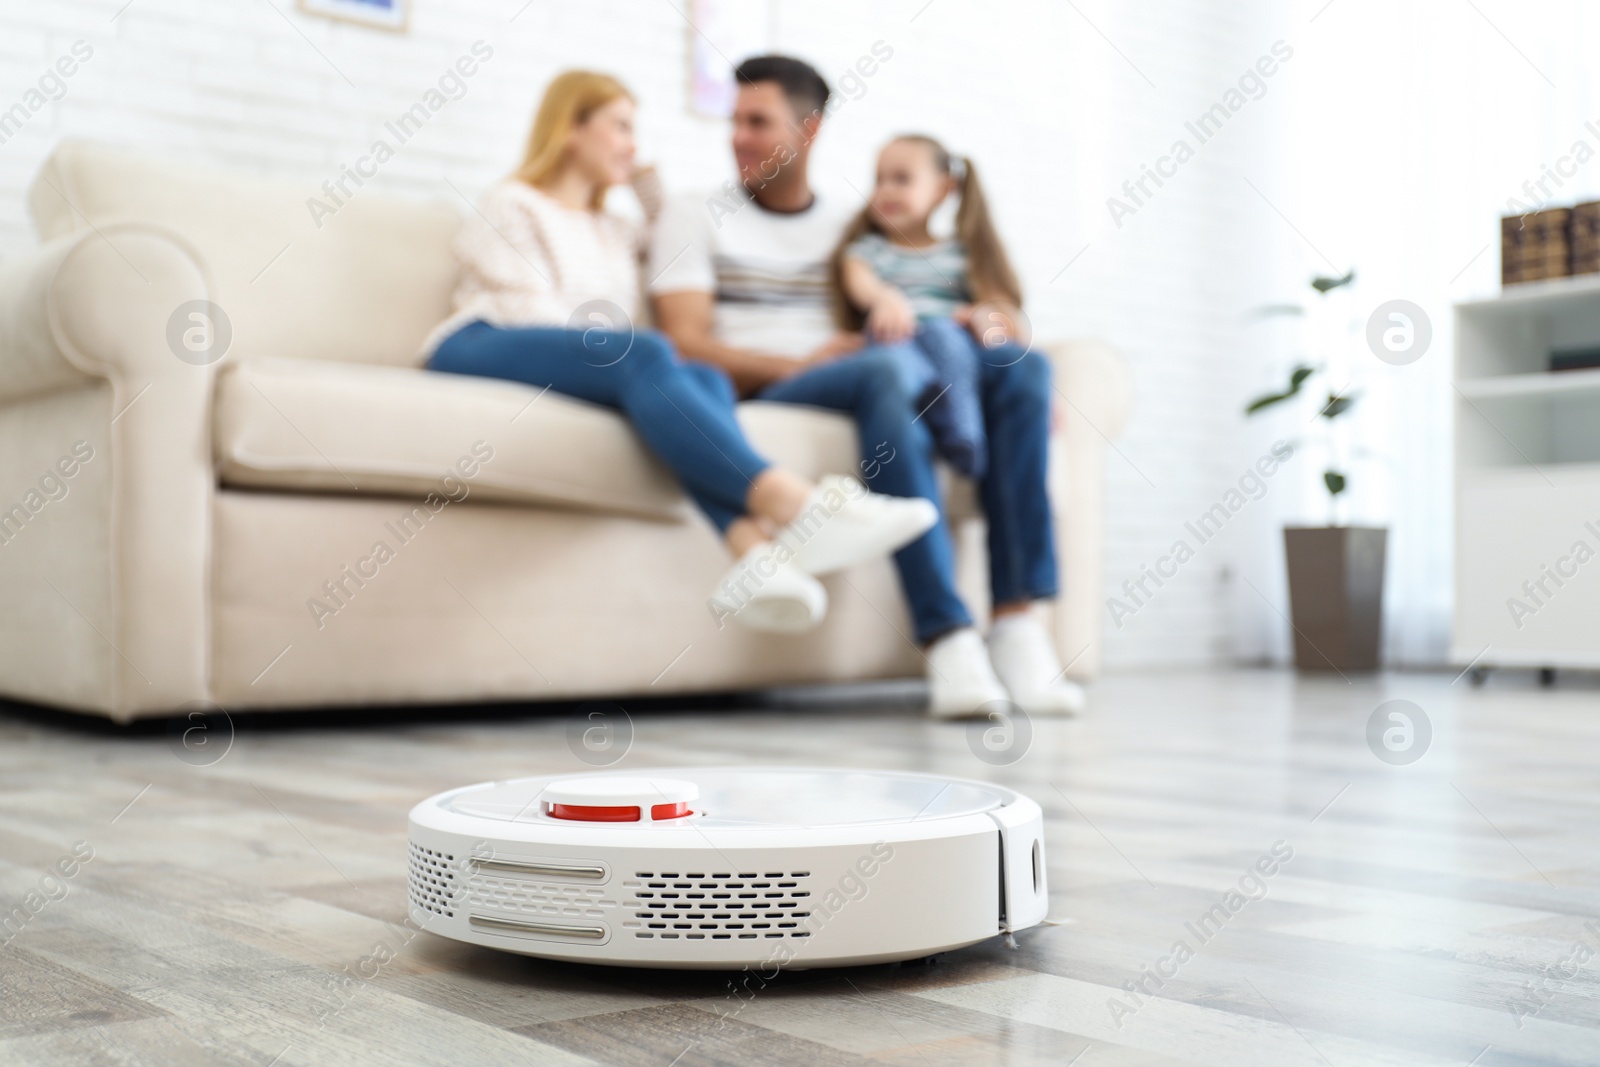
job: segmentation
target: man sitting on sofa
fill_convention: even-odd
[[[716,192],[677,199],[664,213],[653,236],[649,273],[656,319],[684,357],[721,366],[747,397],[849,412],[858,426],[863,476],[874,491],[940,502],[933,466],[933,445],[896,352],[835,329],[829,293],[829,259],[853,211],[852,204],[833,201],[810,188],[807,163],[830,93],[823,77],[800,59],[763,55],[740,64],[731,143],[740,178]],[[990,450],[989,468],[979,484],[987,521],[994,619],[986,646],[955,587],[951,533],[946,519],[894,556],[919,642],[925,652],[932,715],[945,718],[984,714],[995,702],[1009,700],[1031,714],[1069,714],[1083,707],[1084,691],[1065,677],[1053,644],[1031,605],[1057,594],[1057,580],[1046,479],[1050,405],[1049,364],[1031,351],[1007,366],[984,365],[980,384]]]

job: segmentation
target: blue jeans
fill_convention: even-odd
[[[973,622],[955,587],[952,539],[934,476],[932,437],[913,404],[929,384],[926,362],[892,346],[875,346],[767,387],[758,397],[763,400],[808,405],[849,413],[857,423],[863,480],[876,492],[926,498],[941,508],[941,522],[894,556],[920,643]],[[994,604],[1054,597],[1059,589],[1047,487],[1047,456],[1051,388],[1049,364],[1042,355],[1009,346],[988,350],[981,363],[978,386],[989,449],[987,469],[978,486],[987,518],[990,579]]]
[[[734,417],[735,392],[727,376],[715,367],[680,361],[665,337],[650,331],[635,333],[550,327],[502,328],[477,320],[449,336],[437,348],[427,365],[430,370],[519,381],[622,411],[653,452],[674,471],[683,487],[721,531],[746,511],[745,501],[753,479],[771,464],[750,448]]]
[[[994,357],[985,351],[967,328],[946,317],[921,320],[909,346],[895,346],[895,350],[919,356],[931,376],[930,386],[917,402],[922,418],[929,425],[937,453],[958,473],[981,480],[988,460],[979,382],[981,363]]]

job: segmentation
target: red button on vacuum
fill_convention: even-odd
[[[664,778],[632,778],[624,776],[594,776],[552,782],[541,795],[546,813],[552,818],[571,821],[636,823],[670,821],[694,814],[689,805],[699,797],[698,787],[692,781]]]
[[[549,810],[550,817],[578,821],[635,822],[640,820],[640,808],[636,806],[593,806],[552,803]],[[651,818],[656,821],[684,817],[692,814],[686,802],[652,805]]]
[[[609,822],[640,821],[640,810],[638,806],[587,806],[552,803],[548,813],[554,818],[583,821],[605,821]]]

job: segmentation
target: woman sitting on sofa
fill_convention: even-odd
[[[423,348],[429,370],[517,380],[622,411],[719,530],[736,561],[711,596],[713,612],[763,630],[795,632],[814,626],[826,611],[826,595],[816,576],[890,553],[917,538],[937,521],[936,509],[926,500],[875,495],[853,478],[830,476],[815,484],[780,469],[753,451],[734,418],[735,393],[725,373],[704,364],[684,364],[660,333],[631,328],[641,300],[640,262],[647,236],[628,220],[603,210],[608,187],[631,180],[650,216],[659,205],[653,173],[634,168],[633,99],[622,83],[604,74],[571,70],[550,83],[537,113],[523,163],[512,176],[490,188],[455,243],[461,270],[453,314],[431,333]]]

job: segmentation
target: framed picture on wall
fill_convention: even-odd
[[[406,31],[411,0],[298,0],[299,9],[308,13],[398,32]]]
[[[695,114],[715,118],[726,118],[731,114],[735,92],[733,66],[746,58],[770,51],[771,25],[769,6],[764,0],[692,0],[689,9],[690,29],[690,111]]]

